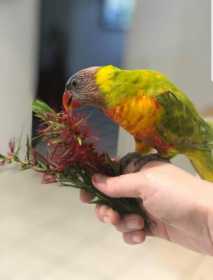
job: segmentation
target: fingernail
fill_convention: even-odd
[[[142,241],[141,237],[138,235],[133,235],[132,238],[133,242],[136,243],[141,243]]]
[[[106,216],[104,216],[103,219],[104,223],[111,223],[111,221],[110,217]]]
[[[92,182],[95,184],[104,183],[105,179],[106,181],[106,176],[105,176],[101,174],[95,174],[92,178]]]

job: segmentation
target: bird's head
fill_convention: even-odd
[[[63,99],[63,104],[66,110],[68,110],[72,107],[91,105],[103,109],[107,106],[109,98],[109,93],[112,92],[113,82],[116,75],[114,74],[118,71],[120,71],[120,69],[110,65],[106,66],[100,67],[90,67],[79,71],[69,78],[66,84]]]

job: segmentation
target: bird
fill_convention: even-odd
[[[199,113],[188,96],[163,74],[159,71],[148,69],[122,69],[112,65],[96,66],[83,69],[71,76],[66,83],[63,98],[63,102],[65,110],[70,110],[71,106],[94,106],[101,110],[114,122],[125,129],[130,134],[134,137],[135,145],[135,153],[126,156],[124,162],[139,161],[139,156],[143,159],[142,163],[155,159],[170,160],[177,155],[182,154],[189,159],[201,178],[213,182],[213,124],[205,120]],[[154,150],[158,153],[149,155]]]

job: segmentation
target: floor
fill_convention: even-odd
[[[200,255],[165,241],[150,238],[142,245],[132,247],[124,244],[119,234],[113,228],[97,221],[94,214],[93,206],[80,204],[78,191],[68,188],[60,187],[56,184],[50,185],[42,185],[40,175],[29,171],[18,171],[15,167],[0,169],[0,280],[67,280],[71,279],[78,280],[126,280],[135,279],[154,280],[158,279],[167,280],[210,280],[213,276],[213,258]]]

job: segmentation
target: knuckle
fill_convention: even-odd
[[[124,222],[126,226],[129,230],[136,230],[143,229],[144,227],[144,222],[143,218],[139,217],[141,216],[135,215],[129,215],[124,218]]]

